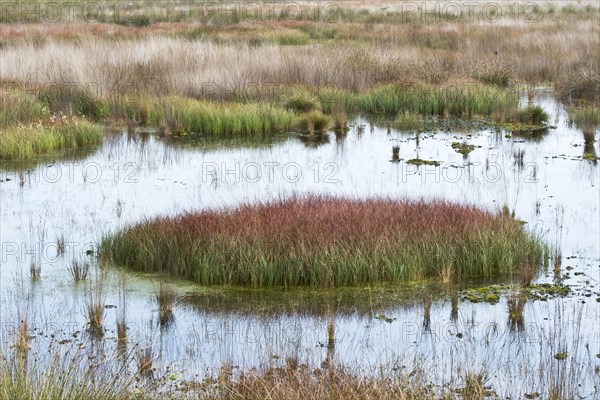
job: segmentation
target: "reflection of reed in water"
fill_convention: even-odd
[[[583,157],[591,161],[595,166],[598,163],[596,150],[594,145],[595,143],[594,133],[595,133],[593,128],[585,127],[582,130],[584,138],[584,152]]]
[[[431,330],[431,312],[432,298],[429,292],[424,292],[423,297],[424,316],[423,317],[423,328],[425,332],[430,332]]]
[[[450,297],[451,303],[451,308],[450,319],[455,322],[458,318],[459,305],[459,301],[458,290],[453,290],[451,294],[451,299]]]
[[[511,332],[522,332],[525,327],[525,323],[523,313],[525,305],[527,301],[526,294],[519,290],[511,293],[507,298],[508,314],[508,325]]]

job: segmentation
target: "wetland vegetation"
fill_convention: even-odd
[[[539,398],[558,400],[598,397],[600,388],[600,339],[596,330],[598,300],[597,175],[600,96],[598,5],[590,1],[501,5],[492,14],[486,7],[411,9],[400,3],[351,1],[324,5],[237,2],[233,9],[219,3],[136,1],[99,8],[93,16],[58,5],[28,0],[5,6],[0,13],[0,206],[3,266],[0,276],[0,399],[230,399],[351,398],[444,399]],[[287,177],[253,181],[235,169],[240,165],[306,161],[313,183]],[[68,173],[51,181],[44,173],[75,156]],[[321,167],[333,159],[336,182],[323,179]],[[87,175],[89,165],[99,172],[96,182]],[[215,168],[206,181],[205,165]]]
[[[236,209],[185,214],[174,218],[161,218],[136,225],[105,239],[101,246],[102,253],[117,263],[143,272],[163,272],[172,276],[189,279],[204,285],[291,286],[334,287],[391,282],[406,282],[434,276],[449,280],[517,274],[520,269],[536,269],[544,263],[545,249],[541,243],[525,232],[517,221],[465,206],[440,202],[377,200],[358,200],[309,197],[288,199],[268,204],[240,206]]]

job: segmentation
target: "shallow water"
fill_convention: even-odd
[[[581,157],[598,149],[599,130],[587,134],[568,124],[565,111],[549,94],[542,94],[534,100],[549,112],[554,129],[539,137],[521,136],[486,130],[422,133],[417,143],[414,132],[390,132],[359,118],[345,138],[331,135],[325,143],[308,143],[294,137],[264,145],[216,144],[169,141],[150,135],[109,134],[101,148],[82,159],[46,163],[20,174],[7,165],[0,167],[0,240],[2,244],[2,266],[0,270],[2,346],[8,348],[17,319],[25,312],[32,328],[32,348],[41,349],[66,338],[75,343],[89,340],[84,333],[72,338],[72,332],[85,332],[85,291],[88,283],[75,284],[67,269],[74,256],[94,262],[95,258],[86,254],[105,234],[149,217],[199,209],[221,207],[309,192],[362,197],[373,196],[441,198],[474,204],[490,210],[500,210],[505,203],[528,228],[562,251],[562,279],[575,290],[571,297],[526,303],[522,332],[509,329],[506,298],[495,304],[460,302],[457,315],[452,315],[449,294],[433,298],[428,319],[426,298],[403,299],[402,288],[386,288],[376,302],[364,295],[365,305],[343,303],[352,293],[316,294],[317,300],[306,300],[302,291],[283,292],[245,291],[200,288],[187,283],[175,283],[182,296],[170,325],[160,329],[154,295],[158,287],[156,277],[125,273],[130,296],[128,309],[131,343],[152,344],[160,370],[169,367],[187,377],[216,373],[225,362],[241,370],[286,362],[286,356],[317,366],[329,358],[357,370],[377,372],[380,366],[400,372],[423,370],[436,385],[457,384],[466,371],[488,371],[490,385],[500,394],[513,395],[549,386],[540,380],[539,371],[555,368],[555,377],[574,367],[582,395],[592,396],[599,382],[600,342],[600,292],[600,204],[598,165]],[[118,305],[118,267],[93,268],[92,277],[100,273],[106,278],[106,305]],[[106,353],[114,352],[117,307],[106,309]],[[464,141],[479,146],[465,158],[452,148],[451,143]],[[441,167],[408,165],[405,160],[417,158],[441,161]],[[32,260],[42,266],[41,278],[31,281],[28,270]],[[327,324],[332,321],[335,327],[335,347],[328,346]],[[393,145],[400,145],[401,162],[391,162]],[[57,256],[57,239],[65,238],[66,254]],[[537,282],[551,282],[555,279],[551,271],[539,275]],[[554,360],[554,353],[568,350],[570,357],[563,361]],[[517,163],[515,153],[523,151],[523,164]],[[362,134],[356,126],[365,124]]]

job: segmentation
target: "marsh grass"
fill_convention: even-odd
[[[454,280],[469,277],[491,277],[518,271],[523,265],[540,265],[544,260],[546,247],[522,228],[521,224],[508,217],[450,203],[384,199],[356,200],[309,196],[305,198],[294,198],[256,205],[244,205],[232,210],[208,211],[184,214],[178,217],[149,220],[105,238],[101,244],[101,253],[119,264],[144,272],[163,272],[179,278],[186,278],[202,284],[233,284],[257,286],[350,286],[378,282],[399,282],[439,276],[440,272],[451,268]]]
[[[20,321],[18,330],[16,336],[15,344],[15,349],[18,355],[23,358],[26,358],[30,348],[29,347],[30,336],[29,329],[29,324],[27,318],[24,318]]]
[[[175,97],[160,100],[150,105],[149,123],[156,127],[167,126],[171,132],[191,132],[212,137],[229,137],[270,136],[280,133],[289,132],[297,116],[292,112],[270,104],[256,103],[241,104],[237,103],[218,103]]]
[[[146,378],[152,378],[154,371],[154,352],[152,344],[149,343],[143,347],[138,347],[136,351],[137,369],[138,374]]]
[[[323,133],[329,130],[333,125],[333,119],[331,116],[324,114],[318,110],[314,110],[299,116],[295,125],[296,128],[302,132],[307,133],[312,135],[317,134]]]
[[[508,63],[500,61],[496,60],[487,60],[476,63],[473,67],[471,72],[471,76],[481,82],[488,85],[493,85],[502,88],[506,88],[510,86],[515,79],[515,73],[513,68]]]
[[[103,138],[101,127],[82,119],[64,117],[57,120],[50,120],[46,123],[31,125],[23,125],[0,129],[0,160],[30,160],[39,156],[62,150],[73,150],[100,145]]]
[[[464,82],[460,84],[453,84],[445,86],[417,85],[408,86],[395,84],[379,86],[357,95],[347,97],[347,103],[349,110],[378,114],[396,115],[400,112],[426,115],[463,117],[468,118],[479,115],[488,116],[503,116],[507,114],[517,106],[518,98],[515,91],[503,89],[488,85]]]
[[[436,398],[433,388],[428,386],[417,378],[408,378],[400,375],[396,376],[392,375],[387,379],[376,377],[358,376],[349,372],[344,368],[333,365],[315,369],[293,361],[282,367],[273,367],[263,371],[252,371],[243,373],[239,379],[233,379],[221,380],[219,385],[220,395],[222,399],[265,399],[282,400],[307,398],[321,400],[340,399],[375,399],[422,400]]]
[[[74,258],[71,262],[69,266],[69,272],[75,281],[78,282],[86,279],[88,275],[90,267],[90,263],[82,259]]]
[[[569,120],[582,130],[588,130],[597,128],[600,124],[600,107],[588,106],[586,107],[569,107],[568,112]]]
[[[38,357],[26,363],[20,358],[10,358],[0,353],[0,400],[30,399],[41,400],[127,400],[138,398],[133,392],[133,381],[117,373],[119,379],[115,379],[114,373],[104,372],[99,373],[97,369],[85,367],[87,356],[80,352],[74,358],[70,355],[66,357],[58,352],[49,354],[50,360],[41,361]]]
[[[14,125],[20,123],[28,123],[49,115],[48,107],[40,101],[35,96],[23,92],[19,90],[4,91],[0,86],[0,130],[5,127]],[[4,84],[0,80],[0,85]]]
[[[403,130],[407,130],[411,131],[413,130],[417,130],[423,126],[423,118],[419,114],[412,112],[407,111],[403,111],[398,114],[396,118],[395,123],[398,129]]]
[[[285,99],[283,106],[289,110],[295,111],[299,113],[304,113],[309,112],[315,110],[321,110],[321,105],[319,99],[313,94],[307,91],[303,90],[299,90],[292,93],[289,98]]]
[[[87,289],[85,308],[88,326],[88,331],[94,338],[102,338],[104,334],[105,306],[105,295],[103,284],[101,282],[93,284],[93,286]]]
[[[549,115],[541,106],[537,105],[529,105],[519,110],[519,122],[522,123],[532,125],[541,125],[547,123],[549,119]]]

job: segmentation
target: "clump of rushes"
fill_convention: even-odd
[[[148,220],[103,239],[101,245],[103,257],[111,257],[116,263],[144,272],[161,272],[203,284],[233,284],[259,286],[289,286],[338,287],[380,282],[399,282],[439,276],[441,270],[451,268],[453,279],[459,280],[468,277],[491,277],[512,273],[527,265],[542,265],[547,247],[523,229],[522,224],[511,218],[467,206],[440,201],[377,199],[360,200],[314,196],[292,198],[256,205],[243,205],[231,210],[205,211]]]
[[[89,328],[88,330],[91,335],[95,337],[102,337],[104,334],[105,295],[102,284],[98,283],[93,287],[88,290],[85,306],[86,310]]]
[[[324,114],[318,110],[314,110],[300,116],[297,121],[296,126],[300,131],[306,133],[311,134],[319,134],[325,132],[331,128],[332,124],[332,117]]]
[[[519,122],[532,125],[541,125],[547,123],[549,119],[549,116],[544,110],[541,106],[533,105],[529,105],[519,111]]]
[[[305,113],[313,110],[317,110],[321,108],[319,101],[315,96],[307,91],[299,90],[291,94],[291,96],[284,101],[284,107],[289,110],[295,111],[301,113]]]
[[[74,280],[78,282],[86,279],[88,275],[90,266],[89,262],[75,258],[74,258],[71,263],[69,267],[69,271]]]
[[[35,125],[10,127],[0,130],[0,160],[28,160],[55,151],[84,148],[99,145],[102,141],[102,130],[100,126],[81,119],[70,117],[60,118],[56,117]]]
[[[281,107],[260,103],[250,103],[246,104],[234,103],[216,103],[176,97],[169,97],[158,101],[150,106],[149,123],[155,126],[161,126],[168,127],[171,132],[187,133],[191,132],[213,137],[266,136],[289,131],[296,118],[296,114]]]

